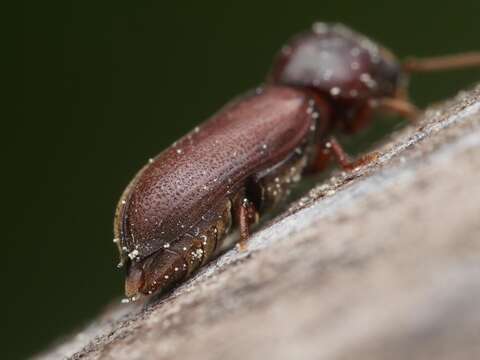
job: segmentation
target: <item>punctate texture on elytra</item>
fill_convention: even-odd
[[[292,88],[278,86],[268,87],[233,101],[211,118],[150,161],[136,176],[123,195],[117,212],[116,229],[117,236],[120,240],[120,248],[123,255],[130,254],[131,258],[141,259],[161,249],[186,233],[195,233],[198,223],[215,219],[224,205],[223,199],[239,190],[247,178],[285,159],[304,140],[312,125],[312,106],[306,93]]]

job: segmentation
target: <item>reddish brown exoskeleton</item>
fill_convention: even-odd
[[[134,300],[141,294],[149,294],[163,290],[188,277],[201,266],[238,241],[244,247],[252,225],[263,215],[279,204],[287,195],[292,184],[298,181],[304,173],[323,169],[328,161],[335,158],[344,169],[350,169],[372,159],[368,155],[355,162],[351,161],[331,134],[335,130],[353,133],[368,125],[375,110],[389,110],[413,119],[417,109],[407,100],[407,72],[480,65],[480,54],[474,53],[442,58],[409,61],[401,65],[392,54],[367,38],[339,25],[316,23],[310,31],[294,37],[277,56],[265,85],[229,103],[216,114],[149,162],[139,172],[124,191],[116,211],[114,231],[121,258],[120,265],[127,264],[126,296]]]

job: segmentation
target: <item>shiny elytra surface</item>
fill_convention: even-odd
[[[305,92],[282,86],[269,86],[230,102],[215,115],[153,159],[140,171],[126,190],[119,202],[115,224],[116,237],[120,240],[120,250],[123,258],[127,255],[140,259],[148,256],[192,229],[201,219],[224,204],[223,200],[240,189],[247,178],[278,163],[287,157],[306,137],[315,119],[312,109],[314,103]]]

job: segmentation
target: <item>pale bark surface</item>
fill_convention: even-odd
[[[254,234],[246,252],[230,251],[212,263],[169,295],[148,304],[121,305],[117,301],[87,327],[37,357],[50,359],[69,357],[87,359],[438,359],[480,359],[480,85],[473,90],[460,94],[455,99],[427,111],[418,124],[394,134],[379,150],[381,154],[377,162],[350,174],[339,174],[311,191],[308,196],[293,204],[289,210]]]

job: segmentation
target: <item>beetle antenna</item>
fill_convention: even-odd
[[[467,52],[465,53],[435,57],[425,58],[407,58],[403,63],[403,69],[408,72],[426,72],[459,69],[471,67],[480,67],[480,52]]]

